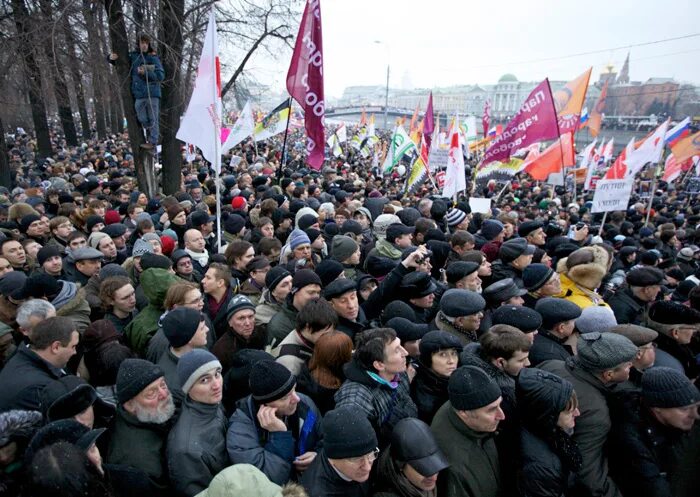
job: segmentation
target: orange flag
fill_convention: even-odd
[[[679,140],[672,148],[673,155],[679,163],[691,158],[696,155],[700,155],[700,131],[694,134]]]
[[[604,85],[598,100],[595,105],[586,124],[587,124],[593,137],[597,137],[599,133],[606,101],[608,86],[608,81],[606,81]]]
[[[584,102],[592,69],[592,67],[570,82],[553,94],[560,132],[562,134],[577,130],[582,109]]]
[[[365,110],[366,109],[362,108],[360,121],[359,124],[360,127],[365,126],[367,123],[367,119],[366,115]]]
[[[538,156],[531,161],[526,161],[522,166],[522,170],[530,175],[533,179],[541,181],[547,180],[550,174],[562,172],[564,166],[568,167],[575,164],[575,157],[571,132],[561,135],[560,139],[553,143]]]
[[[419,105],[417,105],[413,115],[411,119],[410,124],[409,136],[413,135],[416,129],[418,113],[419,111]]]

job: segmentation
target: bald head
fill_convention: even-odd
[[[185,248],[194,252],[199,253],[204,252],[205,248],[205,241],[202,234],[199,230],[195,229],[190,229],[185,232],[184,236]]]

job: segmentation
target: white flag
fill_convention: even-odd
[[[443,189],[442,196],[450,198],[454,196],[461,191],[466,190],[466,179],[464,159],[460,142],[458,128],[454,126],[451,136],[447,167],[445,177],[445,183]]]
[[[594,154],[594,149],[597,141],[597,137],[593,142],[586,147],[583,152],[583,157],[580,168],[587,168],[586,178],[584,184],[584,190],[590,190],[590,185],[592,177],[594,170],[597,166],[596,162],[591,160]]]
[[[666,120],[637,148],[633,150],[629,157],[627,157],[627,176],[635,176],[647,163],[658,164],[661,158],[665,144],[665,139],[668,128],[669,120]]]
[[[236,122],[231,129],[229,134],[225,142],[222,146],[221,153],[224,154],[247,138],[252,135],[255,127],[255,123],[251,103],[252,102],[248,101],[241,112]]]
[[[196,145],[201,151],[204,158],[212,164],[216,170],[220,172],[222,107],[221,102],[218,47],[214,9],[212,9],[203,45],[193,92],[186,111],[176,136],[179,140]]]
[[[605,162],[608,162],[612,160],[614,148],[614,137],[609,140],[609,141],[605,146],[603,149],[602,154],[602,158],[603,156]]]
[[[344,143],[347,142],[347,129],[344,123],[340,123],[342,124],[337,128],[336,133],[335,133],[340,143]]]
[[[467,144],[477,140],[478,138],[477,121],[475,116],[467,116],[463,122],[464,136],[465,140]]]

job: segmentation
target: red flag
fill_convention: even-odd
[[[662,180],[666,182],[671,182],[678,178],[682,171],[682,163],[677,161],[671,152],[667,157],[665,164]]]
[[[619,155],[613,164],[605,174],[604,179],[624,179],[627,174],[627,166],[628,158],[633,153],[635,140],[634,136],[623,151]]]
[[[487,99],[485,102],[483,115],[482,118],[483,133],[484,139],[487,135],[489,130],[490,120],[490,101]]]
[[[286,86],[289,93],[300,105],[304,109],[307,140],[308,163],[314,170],[320,170],[324,160],[324,147],[325,143],[324,122],[325,109],[323,75],[322,30],[320,0],[307,0],[297,37],[294,51],[287,76]]]
[[[424,120],[423,125],[423,136],[425,136],[426,145],[428,150],[430,149],[431,145],[434,128],[433,103],[432,92],[430,92],[428,103],[426,108]]]
[[[541,181],[546,181],[550,174],[560,173],[564,167],[569,167],[575,165],[575,155],[573,146],[572,133],[568,133],[562,134],[560,139],[555,141],[544,151],[531,161],[526,160],[522,166],[524,171],[530,175],[533,179]]]

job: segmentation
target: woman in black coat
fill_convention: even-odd
[[[520,460],[517,482],[519,493],[521,497],[562,497],[569,487],[569,478],[580,469],[582,458],[576,443],[571,436],[575,423],[575,418],[579,415],[577,399],[571,383],[553,374],[534,368],[526,368],[521,371],[516,384],[517,407],[521,418],[520,449]]]

